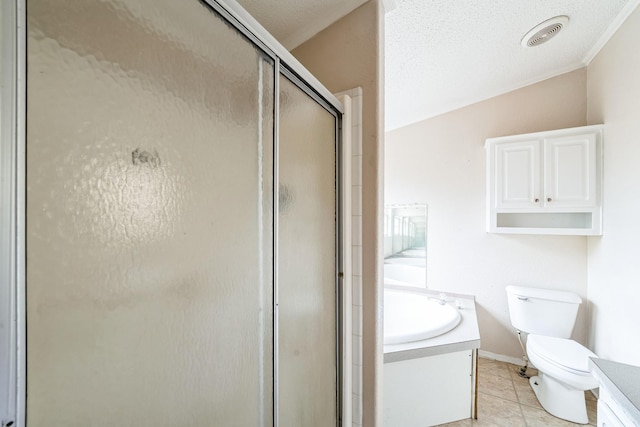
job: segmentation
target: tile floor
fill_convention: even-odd
[[[446,424],[444,426],[502,426],[509,427],[576,426],[580,425],[559,419],[552,416],[542,409],[526,378],[522,378],[518,374],[520,367],[512,364],[483,358],[479,358],[478,369],[478,420],[468,419]],[[590,425],[596,425],[597,402],[592,392],[586,392],[588,416]],[[537,373],[535,369],[528,368],[527,375],[533,375]]]

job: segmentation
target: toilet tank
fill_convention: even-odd
[[[523,332],[569,339],[573,330],[579,306],[583,300],[577,295],[570,292],[510,285],[506,287],[510,319],[513,327]]]

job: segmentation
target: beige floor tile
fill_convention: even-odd
[[[522,406],[522,411],[527,427],[567,427],[580,426],[581,424],[574,423],[555,417],[544,410],[526,406]]]
[[[493,418],[488,420],[484,419],[473,420],[472,427],[527,427],[523,419],[517,420],[498,418]]]
[[[479,357],[478,360],[478,365],[480,366],[484,366],[499,365],[503,363],[503,362],[496,360],[483,357]]]
[[[473,426],[520,427],[526,426],[519,403],[493,396],[480,393],[478,396],[478,419],[473,421]]]
[[[514,386],[518,400],[520,404],[542,409],[542,407],[539,402],[535,394],[529,385],[528,381],[524,382],[518,382],[514,381]]]
[[[502,377],[479,372],[478,375],[478,390],[479,392],[517,402],[517,398],[512,380],[509,378]]]
[[[481,373],[498,376],[506,378],[510,378],[509,364],[502,362],[489,359],[479,358],[478,368],[478,372]]]
[[[439,425],[439,426],[456,427],[472,427],[472,420],[470,419],[465,419],[463,420],[457,421],[449,423]]]
[[[588,416],[590,425],[597,425],[597,401],[590,391],[589,393],[589,390],[586,394],[587,396],[591,396],[591,398],[587,397],[586,403]]]

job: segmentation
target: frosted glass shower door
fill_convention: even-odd
[[[279,162],[278,283],[278,424],[283,427],[314,426],[323,427],[337,425],[337,386],[338,382],[336,312],[336,237],[336,118],[317,102],[286,78],[280,76]]]
[[[94,1],[59,0],[28,0],[27,161],[27,418],[29,427],[172,426],[260,426],[272,424],[273,390],[273,159],[274,63],[201,1],[131,0]]]

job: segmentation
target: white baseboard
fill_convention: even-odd
[[[524,366],[524,360],[521,358],[502,355],[490,352],[483,350],[479,350],[478,355],[483,358],[500,361],[509,363],[520,366]],[[528,366],[534,367],[530,362]]]

